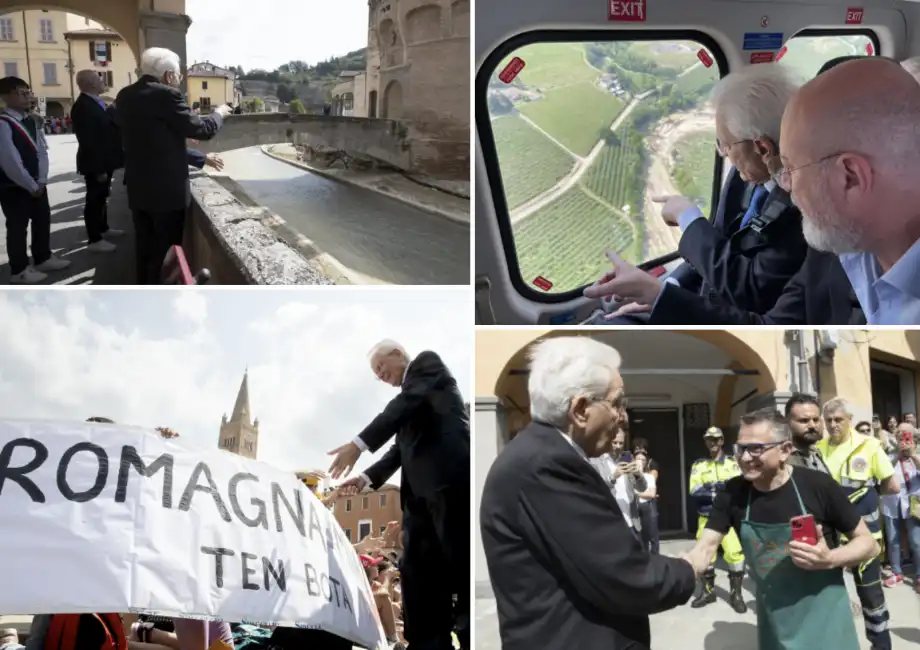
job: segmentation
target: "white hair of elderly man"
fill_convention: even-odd
[[[178,77],[181,70],[181,61],[179,55],[169,49],[153,47],[146,50],[142,53],[139,68],[140,72],[144,75],[148,75],[154,77],[159,81],[163,81],[165,76],[170,73]]]
[[[408,359],[409,356],[406,350],[402,345],[395,341],[390,339],[384,339],[373,346],[368,354],[368,358],[372,361],[377,358],[383,356],[387,356],[395,352],[399,352],[404,358]]]
[[[801,84],[785,66],[762,64],[747,67],[727,75],[714,86],[712,93],[712,106],[721,117],[728,132],[738,140],[752,140],[768,137],[778,145],[783,114],[787,105]]]
[[[537,343],[529,350],[530,372],[528,385],[531,407],[531,415],[534,420],[547,423],[565,430],[568,426],[568,413],[572,400],[579,396],[585,396],[594,399],[602,399],[606,397],[621,365],[621,357],[617,349],[586,336],[566,336],[547,339]]]

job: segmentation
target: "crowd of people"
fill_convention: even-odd
[[[75,167],[86,183],[84,218],[87,235],[87,250],[92,254],[115,252],[115,241],[125,233],[109,226],[107,205],[114,171],[122,169],[135,230],[137,284],[159,284],[169,247],[182,244],[187,209],[190,205],[189,168],[224,167],[220,157],[193,149],[196,142],[213,138],[234,109],[225,104],[204,116],[189,107],[179,87],[182,80],[180,56],[164,48],[151,48],[142,53],[137,81],[121,90],[113,103],[107,105],[100,95],[104,88],[102,78],[91,68],[75,74],[80,93],[68,118],[78,142]],[[52,255],[50,239],[51,210],[47,191],[49,168],[49,149],[41,116],[37,114],[35,98],[27,82],[17,77],[0,78],[0,98],[6,106],[0,116],[0,205],[6,220],[6,234],[12,284],[36,284],[46,281],[48,274],[68,269],[71,261]],[[28,254],[27,233],[31,225],[31,265]]]
[[[491,468],[483,489],[480,517],[483,544],[497,604],[503,648],[650,648],[649,616],[688,603],[697,609],[717,602],[715,564],[720,545],[729,575],[729,604],[738,614],[748,611],[742,591],[746,576],[753,580],[759,650],[794,650],[808,647],[861,648],[854,617],[862,614],[865,637],[873,650],[892,649],[885,587],[896,588],[904,579],[902,550],[909,544],[915,563],[920,557],[920,466],[913,413],[882,427],[878,415],[870,422],[854,422],[853,408],[843,397],[820,402],[814,395],[795,393],[785,402],[784,413],[769,407],[741,416],[737,439],[726,452],[724,431],[712,426],[703,434],[708,456],[691,463],[688,490],[698,515],[695,547],[678,558],[659,553],[656,499],[660,467],[649,456],[648,442],[637,438],[629,447],[625,393],[617,350],[588,337],[561,337],[541,341],[531,351],[529,387],[532,422],[506,446]],[[859,603],[850,602],[844,575],[851,573]],[[887,549],[888,571],[882,569],[883,545]]]
[[[910,291],[917,281],[920,222],[913,208],[920,198],[920,191],[910,171],[920,162],[920,134],[916,117],[920,110],[920,57],[900,63],[882,56],[845,56],[828,61],[815,78],[801,86],[786,66],[774,63],[749,66],[720,78],[713,89],[717,153],[732,164],[711,220],[689,199],[682,196],[657,197],[665,225],[680,229],[679,252],[684,261],[666,277],[655,276],[608,252],[613,268],[585,291],[587,297],[601,299],[602,308],[586,322],[591,324],[728,325],[920,324],[920,300]]]

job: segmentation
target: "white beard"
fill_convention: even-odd
[[[830,252],[839,255],[843,254],[860,252],[859,243],[862,236],[852,228],[839,228],[819,226],[815,217],[803,215],[803,234],[808,245],[817,250],[824,252]]]

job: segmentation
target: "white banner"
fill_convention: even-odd
[[[0,420],[0,553],[5,581],[0,593],[0,612],[23,614],[55,613],[132,612],[323,629],[371,649],[386,645],[366,575],[353,548],[332,515],[294,475],[225,451],[195,449],[180,438],[168,440],[146,429],[109,424]]]

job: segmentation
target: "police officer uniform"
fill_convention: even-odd
[[[717,459],[705,458],[695,461],[691,467],[689,486],[689,491],[697,506],[698,517],[697,540],[701,535],[705,528],[717,494],[723,488],[726,481],[741,474],[741,470],[734,458],[725,455],[723,450]],[[736,612],[745,613],[747,609],[742,593],[742,583],[744,575],[744,557],[740,541],[735,531],[731,529],[724,538],[721,544],[726,562],[729,566],[730,594],[729,602]],[[699,594],[691,603],[691,607],[699,609],[716,601],[714,590],[715,575],[714,564],[716,560],[715,555],[710,566],[700,579]],[[711,427],[704,433],[704,438],[724,440],[723,431],[717,427]]]
[[[833,478],[839,483],[857,509],[872,535],[881,543],[882,535],[878,487],[894,474],[894,469],[878,439],[857,432],[851,428],[847,441],[834,445],[830,437],[820,440],[815,446]],[[853,570],[857,592],[862,608],[867,638],[874,650],[891,650],[892,644],[889,628],[889,615],[882,586],[880,560],[877,556]]]

